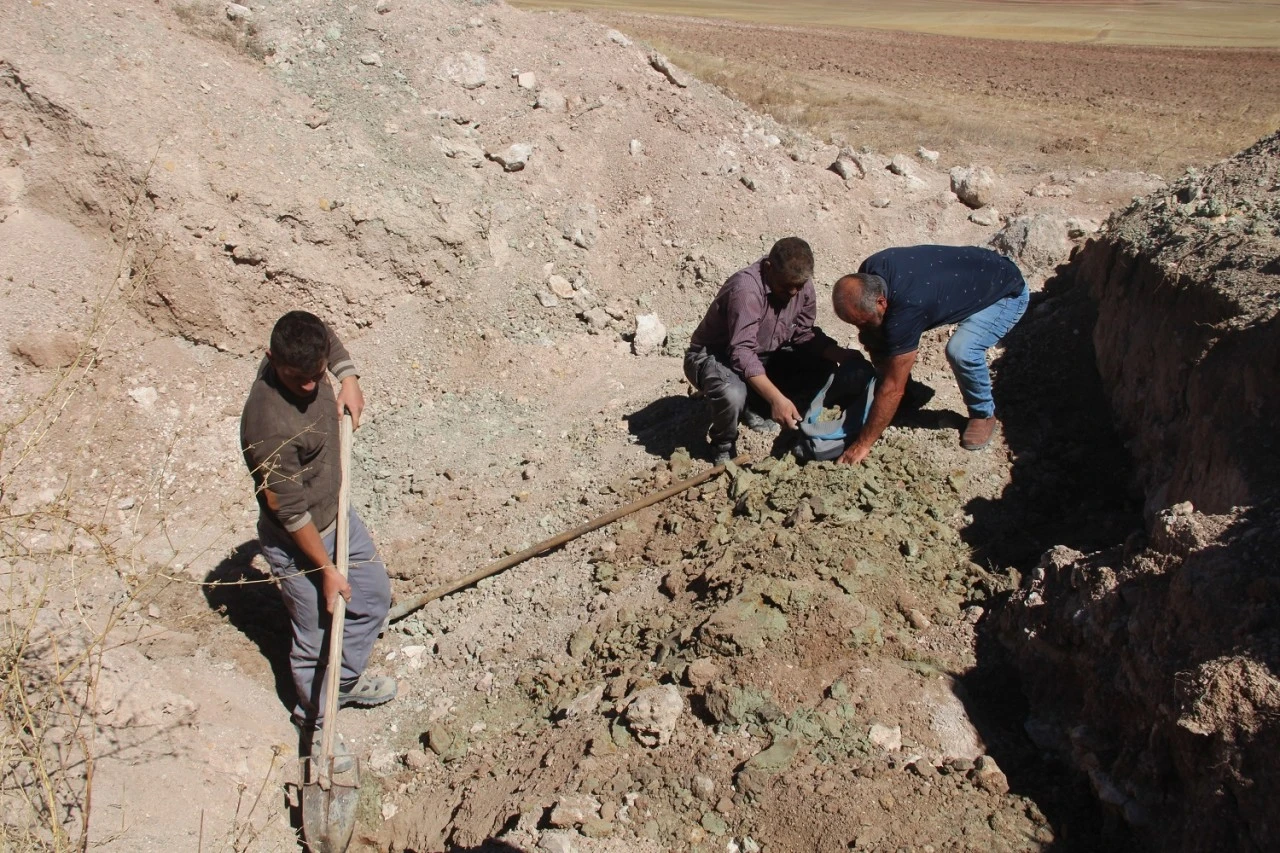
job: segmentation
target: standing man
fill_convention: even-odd
[[[691,339],[684,361],[685,376],[712,404],[713,420],[708,434],[712,458],[716,465],[735,457],[738,420],[761,432],[778,428],[751,408],[764,409],[776,424],[791,430],[800,423],[802,410],[822,386],[831,370],[851,354],[816,327],[816,294],[812,279],[814,260],[810,246],[798,237],[785,237],[774,244],[768,255],[727,279]]]
[[[1026,311],[1030,294],[1020,271],[1011,260],[983,247],[925,246],[886,249],[867,258],[856,273],[839,278],[833,290],[833,306],[838,317],[860,328],[860,338],[877,368],[878,378],[870,413],[857,439],[840,458],[841,463],[860,463],[892,420],[903,397],[923,331],[958,322],[945,350],[968,410],[968,420],[960,442],[966,450],[980,450],[989,444],[997,427],[986,353],[1010,331]]]
[[[276,322],[265,357],[243,410],[240,432],[244,458],[253,476],[260,513],[257,528],[263,554],[280,586],[292,623],[290,664],[298,699],[291,718],[302,734],[311,736],[312,752],[318,751],[324,703],[324,648],[329,618],[339,594],[347,601],[338,707],[380,705],[396,697],[397,686],[393,678],[363,674],[388,612],[391,596],[388,575],[367,530],[353,508],[350,512],[349,574],[345,581],[334,566],[339,489],[341,484],[339,421],[341,412],[349,410],[357,427],[364,403],[354,362],[333,331],[314,314],[292,310]],[[325,372],[331,372],[341,385],[336,396]],[[344,746],[335,742],[335,752],[350,765]]]

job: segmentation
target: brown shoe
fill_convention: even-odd
[[[965,450],[976,451],[984,448],[991,442],[996,430],[997,422],[994,416],[986,418],[970,418],[961,436],[961,445]]]

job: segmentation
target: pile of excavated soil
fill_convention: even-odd
[[[970,718],[972,698],[962,684],[974,667],[973,632],[988,598],[1011,589],[1011,577],[973,564],[956,528],[964,470],[944,471],[898,434],[864,467],[767,459],[633,515],[584,555],[577,571],[592,592],[591,606],[562,649],[538,666],[481,651],[475,689],[430,728],[402,732],[426,749],[388,780],[399,786],[401,807],[378,838],[393,849],[434,849],[443,843],[469,847],[493,835],[522,846],[565,831],[665,849],[753,849],[927,848],[1026,849],[1054,841],[1054,832],[1033,799],[1009,794],[1009,781]],[[444,602],[398,625],[404,642],[448,655],[459,605]],[[481,585],[483,596],[546,601],[543,590],[500,577]],[[653,489],[693,468],[680,452],[644,486]]]
[[[1280,782],[1273,758],[1280,743],[1280,559],[1280,498],[1275,426],[1280,415],[1271,387],[1280,368],[1280,171],[1280,136],[1273,135],[1219,165],[1189,172],[1164,191],[1137,199],[1109,221],[1103,234],[1083,248],[1063,274],[1064,289],[1091,293],[1098,306],[1094,330],[1099,370],[1145,489],[1147,529],[1106,550],[1060,547],[1047,553],[1000,617],[1000,636],[1017,660],[1033,706],[1027,731],[1044,747],[1064,755],[1086,776],[1109,812],[1128,823],[1154,850],[1270,850],[1279,843],[1273,813]]]

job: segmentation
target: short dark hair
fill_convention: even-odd
[[[311,370],[328,358],[328,335],[326,326],[320,318],[306,311],[296,310],[285,314],[275,323],[269,343],[272,358],[288,366],[302,370]]]
[[[807,242],[797,237],[787,237],[779,240],[774,244],[769,253],[770,266],[777,276],[788,283],[794,284],[803,283],[812,277],[814,269],[814,257],[811,248]]]
[[[872,315],[876,312],[878,298],[887,295],[886,284],[883,278],[877,275],[868,273],[853,273],[840,278],[838,285],[848,281],[857,281],[859,285],[857,297],[850,293],[848,287],[837,287],[836,294],[841,304],[837,307],[847,312],[855,312],[862,315]]]

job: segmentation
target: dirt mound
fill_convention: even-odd
[[[1047,748],[1061,750],[1088,776],[1099,798],[1161,850],[1268,850],[1279,844],[1271,813],[1280,785],[1272,757],[1280,740],[1280,631],[1276,630],[1280,584],[1280,510],[1274,428],[1280,413],[1270,388],[1280,366],[1280,322],[1276,317],[1280,136],[1271,136],[1229,161],[1185,176],[1163,192],[1138,199],[1077,255],[1064,277],[1089,290],[1099,306],[1094,334],[1100,372],[1145,484],[1149,532],[1130,536],[1124,546],[1088,555],[1064,547],[1048,552],[999,619],[1002,639],[1018,660],[1036,711],[1027,731]]]
[[[743,850],[763,840],[773,850],[970,844],[986,849],[1013,849],[1054,838],[1044,814],[1027,798],[1007,795],[1009,782],[970,720],[964,675],[975,663],[966,646],[986,599],[1011,589],[1012,579],[972,564],[953,524],[961,503],[948,474],[916,454],[900,434],[868,466],[798,465],[790,458],[766,460],[635,515],[586,558],[595,594],[591,614],[567,640],[568,660],[523,670],[493,659],[474,699],[452,711],[459,720],[484,720],[484,726],[439,724],[420,737],[452,769],[430,768],[412,784],[450,791],[444,800],[403,806],[381,837],[393,850],[473,845],[499,832],[507,842],[532,845],[558,827],[672,849],[730,842]],[[656,486],[690,468],[679,453],[654,473]],[[670,716],[654,723],[653,703],[667,702]],[[417,633],[426,626],[411,616],[406,632]]]

